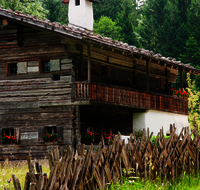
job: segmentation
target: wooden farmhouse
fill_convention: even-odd
[[[200,71],[175,59],[163,57],[150,51],[138,48],[94,33],[90,30],[78,27],[62,25],[56,21],[52,23],[48,20],[42,20],[34,16],[30,16],[19,11],[15,12],[0,8],[0,161],[6,158],[13,159],[24,159],[29,151],[36,157],[41,157],[54,147],[65,147],[69,144],[75,146],[78,142],[86,143],[85,134],[89,131],[95,132],[94,144],[99,142],[104,132],[114,134],[120,131],[122,135],[129,135],[131,131],[149,127],[156,135],[162,126],[165,133],[169,128],[170,124],[175,123],[178,130],[188,125],[187,117],[188,113],[188,99],[173,97],[170,93],[170,89],[176,81],[178,73],[187,72],[198,75]],[[55,142],[48,142],[43,137],[48,133],[57,135]],[[5,136],[11,136],[13,140],[5,143]]]

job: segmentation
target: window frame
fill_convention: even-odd
[[[39,62],[39,74],[51,73],[50,67],[50,63],[51,59],[40,59]],[[43,63],[48,61],[49,63],[49,71],[45,72],[44,70],[44,66]]]
[[[1,127],[0,133],[0,137],[1,135],[0,140],[0,144],[4,145],[17,144],[18,142],[17,133],[16,129],[17,130],[15,127],[3,127],[2,129]],[[2,141],[5,133],[6,136],[11,136],[15,137],[15,140],[11,143],[3,143]],[[5,130],[9,130],[9,134],[6,133]],[[12,130],[14,131],[11,131]],[[20,133],[19,134],[20,136]]]
[[[63,143],[64,141],[64,133],[63,135],[64,131],[64,127],[59,125],[45,125],[42,127],[38,127],[38,143],[41,144],[45,144],[49,142],[45,142],[43,136],[46,134],[45,131],[46,133],[45,128],[48,127],[56,127],[57,131],[56,130],[57,137],[56,142],[50,142],[53,143],[58,143],[56,144]]]
[[[4,135],[5,134],[9,136],[16,136],[15,135],[15,129],[13,128],[3,128],[2,131],[3,129],[2,133],[3,131],[3,137]],[[9,130],[9,134],[7,134],[6,133],[5,130]],[[10,130],[13,130],[13,135],[12,135],[12,131]]]
[[[54,130],[54,132],[57,136],[57,125],[46,125],[48,126],[44,126],[44,135],[48,134],[46,133],[52,134]],[[57,138],[56,136],[56,140],[52,142],[51,140],[51,143],[57,143]],[[50,143],[48,142],[43,142],[46,143]],[[50,131],[51,129],[51,133]]]
[[[17,74],[17,61],[16,63],[14,62],[15,63],[10,63],[6,62],[6,76],[17,76],[18,72]],[[16,67],[16,73],[15,74],[11,74],[11,65],[15,65]]]

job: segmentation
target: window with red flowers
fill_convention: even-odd
[[[2,137],[2,143],[5,144],[14,143],[15,141],[14,128],[9,128],[11,129],[3,129],[2,132],[3,132]]]
[[[63,141],[63,126],[47,126],[49,125],[45,126],[40,128],[38,128],[38,142],[40,143],[44,143],[53,142],[62,143]]]

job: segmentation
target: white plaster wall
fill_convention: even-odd
[[[137,131],[140,129],[141,129],[145,128],[146,130],[146,118],[145,120],[146,113],[134,113],[133,116],[133,129]]]
[[[143,113],[134,113],[133,116],[133,129],[136,130],[145,128],[146,130],[149,126],[150,132],[154,132],[154,135],[157,135],[163,125],[164,133],[165,135],[166,133],[166,131],[169,130],[170,124],[171,124],[175,123],[176,129],[177,127],[176,133],[179,134],[182,128],[185,127],[189,126],[188,119],[188,118],[186,115],[170,113],[168,112],[164,112],[152,110],[147,111],[149,112]]]
[[[93,30],[93,11],[92,2],[89,2],[85,0],[80,0],[80,4],[79,6],[75,6],[75,0],[70,0],[69,3],[69,10],[68,14],[69,22],[69,26],[77,27],[75,25],[85,28],[91,30]],[[73,24],[75,24],[74,25],[70,25],[70,23]]]

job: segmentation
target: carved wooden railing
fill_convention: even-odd
[[[188,115],[188,100],[182,98],[174,97],[167,95],[163,95],[159,94],[136,91],[130,88],[121,87],[117,86],[98,83],[90,82],[92,83],[84,82],[76,82],[74,83],[73,84],[73,94],[74,92],[73,99],[75,101],[82,101],[82,100],[103,102],[121,105],[129,106],[138,108],[151,109],[167,111],[179,113]]]

